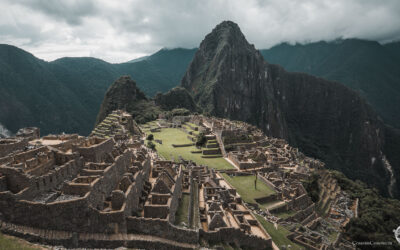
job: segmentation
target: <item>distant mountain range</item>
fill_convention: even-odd
[[[158,92],[165,92],[178,85],[182,78],[197,49],[163,49],[152,55],[120,64],[111,64],[95,58],[62,58],[51,62],[47,62],[37,58],[31,54],[16,47],[8,45],[0,45],[0,123],[13,132],[23,126],[40,126],[43,134],[65,132],[87,135],[94,126],[101,102],[106,91],[114,81],[122,75],[130,75],[140,89],[148,96],[152,97]],[[375,42],[355,39],[348,39],[331,42],[321,42],[304,45],[294,45],[282,44],[267,50],[259,50],[268,62],[279,64],[289,71],[304,72],[342,83],[360,93],[378,112],[385,122],[395,127],[400,127],[400,42],[383,45]]]
[[[151,56],[133,63],[111,64],[95,58],[62,58],[51,62],[47,62],[37,58],[31,54],[14,46],[6,45],[0,45],[0,122],[8,129],[15,133],[20,127],[31,126],[39,126],[43,134],[64,132],[69,133],[76,133],[87,135],[93,128],[99,108],[105,93],[113,81],[123,75],[131,75],[146,95],[153,96],[158,92],[165,92],[178,85],[184,73],[196,50],[183,49],[161,50]]]
[[[373,41],[369,41],[353,39],[330,42],[320,42],[303,45],[298,45],[281,44],[270,49],[260,51],[268,62],[283,66],[286,70],[294,72],[303,72],[342,83],[356,91],[368,101],[376,110],[386,122],[396,127],[400,127],[400,42],[383,45]]]

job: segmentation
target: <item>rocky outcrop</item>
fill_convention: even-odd
[[[196,104],[195,103],[192,97],[185,88],[184,88],[178,86],[163,94],[160,93],[155,96],[155,104],[159,106],[164,110],[172,110],[178,108],[184,108],[192,112],[197,110]]]
[[[389,175],[385,169],[383,162],[385,139],[385,126],[369,105],[353,91],[338,83],[328,81],[305,74],[297,73],[289,73],[279,66],[266,63],[261,54],[247,41],[236,23],[225,21],[215,27],[211,33],[206,36],[182,80],[182,86],[192,93],[197,104],[207,113],[221,117],[248,122],[259,127],[268,135],[287,139],[291,145],[299,147],[303,152],[310,156],[317,157],[325,161],[328,167],[340,170],[352,179],[360,179],[380,189],[383,193],[388,194],[387,185],[389,181]]]
[[[157,118],[160,111],[158,107],[157,108],[153,101],[149,100],[145,95],[140,89],[136,87],[136,83],[128,76],[122,76],[114,82],[107,91],[105,95],[104,99],[101,105],[100,110],[97,117],[96,124],[100,123],[108,114],[115,110],[123,110],[131,114],[133,118],[139,123],[149,121]]]

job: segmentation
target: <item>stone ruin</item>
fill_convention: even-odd
[[[326,233],[327,228],[320,225],[333,225],[334,229],[329,228],[330,232],[334,231],[339,232],[349,222],[350,218],[357,214],[357,202],[348,198],[345,193],[341,192],[339,187],[333,178],[329,177],[324,167],[324,163],[318,160],[304,156],[298,149],[290,146],[285,140],[267,137],[258,129],[251,125],[245,123],[212,117],[194,116],[190,122],[208,127],[212,133],[217,139],[225,153],[225,155],[236,168],[236,173],[257,173],[257,178],[274,190],[274,194],[256,199],[258,203],[268,204],[265,211],[258,210],[268,221],[288,226],[298,224],[302,225],[306,230],[296,230],[290,239],[307,248],[314,249],[323,249],[331,247],[333,243],[328,241],[326,237],[318,231]],[[313,172],[322,173],[323,178],[319,183],[321,194],[321,201],[314,205],[307,192],[301,182],[308,180]],[[344,247],[352,247],[338,236],[334,244]],[[273,216],[277,214],[291,211],[292,215],[284,219]],[[328,219],[322,219],[318,214],[317,210],[327,211]],[[222,221],[217,216],[215,220]],[[209,216],[208,221],[213,217]]]
[[[120,110],[116,110],[109,114],[108,114],[106,118],[96,126],[94,130],[92,131],[91,136],[95,136],[101,138],[115,138],[119,140],[126,139],[131,135],[141,135],[142,133],[140,128],[134,120],[131,115],[124,111]]]
[[[247,248],[263,249],[272,247],[272,239],[252,213],[262,216],[268,221],[287,226],[302,225],[294,228],[288,238],[308,249],[327,249],[333,245],[324,236],[330,229],[328,225],[336,225],[336,228],[344,227],[353,216],[357,216],[358,202],[349,199],[325,170],[322,162],[305,156],[282,139],[265,137],[256,127],[244,123],[209,117],[197,116],[177,117],[173,123],[157,120],[159,128],[181,125],[190,122],[197,126],[190,129],[205,131],[222,155],[229,159],[236,168],[230,174],[256,174],[257,178],[273,190],[273,194],[258,198],[256,202],[272,204],[263,210],[242,201],[240,196],[218,171],[181,159],[180,163],[164,160],[154,152],[150,152],[143,144],[144,135],[129,115],[122,111],[115,111],[94,129],[90,137],[75,135],[50,135],[40,138],[38,129],[25,129],[15,137],[0,140],[0,231],[49,245],[61,245],[66,247],[113,248],[122,246],[134,248],[189,249],[199,248],[200,242],[216,243],[224,242]],[[323,178],[319,183],[325,205],[313,203],[302,184],[316,170]],[[177,211],[183,194],[189,195],[188,219],[189,224],[183,227],[175,225]],[[321,206],[328,211],[327,218],[321,218],[316,211]],[[339,235],[333,246],[348,248]],[[274,216],[280,212],[295,211],[285,219]]]

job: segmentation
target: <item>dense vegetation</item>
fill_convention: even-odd
[[[266,61],[283,66],[287,71],[303,72],[342,83],[348,87],[355,90],[369,102],[384,119],[385,121],[393,126],[400,127],[400,42],[383,45],[376,42],[356,39],[347,39],[330,42],[319,42],[302,45],[298,44],[292,45],[285,43],[275,46],[270,49],[261,51]]]
[[[67,132],[87,135],[93,128],[100,105],[106,91],[113,81],[122,75],[131,75],[143,92],[148,96],[153,96],[158,92],[164,92],[178,85],[195,51],[186,49],[161,50],[143,60],[132,63],[112,64],[93,58],[63,58],[50,62],[43,61],[24,51],[13,46],[5,45],[0,45],[0,123],[10,130],[15,133],[19,128],[27,126],[37,126],[41,128],[42,134]],[[147,105],[142,103],[139,109]]]
[[[359,198],[359,203],[358,218],[354,218],[347,224],[345,236],[351,240],[349,241],[366,242],[392,242],[392,249],[398,249],[398,244],[394,236],[393,230],[400,226],[400,200],[384,198],[378,194],[377,190],[369,188],[366,184],[359,181],[352,181],[344,176],[342,173],[333,170],[332,173],[337,180],[340,187],[350,195],[352,199]]]
[[[167,92],[163,94],[161,93],[157,93],[154,99],[156,104],[165,110],[170,110],[180,108],[184,108],[192,112],[197,110],[196,104],[195,103],[192,97],[187,90],[181,87],[174,87],[174,88]]]
[[[111,64],[95,58],[63,58],[50,62],[43,61],[24,51],[13,46],[5,45],[0,45],[0,123],[13,132],[23,126],[39,126],[43,134],[65,132],[87,135],[92,129],[102,99],[108,87],[121,75],[130,75],[147,96],[153,97],[157,92],[165,92],[178,85],[192,58],[197,49],[163,49],[152,55],[143,59],[121,64]],[[268,62],[280,64],[290,71],[298,71],[312,74],[343,83],[347,86],[356,90],[368,100],[388,123],[398,127],[400,123],[400,84],[399,86],[400,43],[393,43],[382,46],[377,43],[360,40],[345,40],[330,43],[322,42],[305,45],[294,45],[282,44],[261,52]]]
[[[100,110],[95,123],[100,123],[105,117],[113,111],[119,109],[124,110],[128,112],[132,115],[136,122],[140,123],[144,123],[158,118],[158,116],[161,112],[160,108],[154,104],[154,102],[148,99],[142,91],[136,86],[136,82],[132,80],[129,76],[122,76],[113,83],[107,91],[105,95],[104,99],[100,107]]]

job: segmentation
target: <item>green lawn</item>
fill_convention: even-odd
[[[286,211],[272,214],[280,218],[285,219],[294,215],[294,213],[295,215],[297,211],[291,210],[288,211]]]
[[[168,160],[174,158],[175,162],[179,160],[179,156],[181,156],[186,160],[191,160],[199,164],[206,165],[212,168],[219,169],[233,169],[234,167],[228,162],[223,158],[201,158],[202,154],[194,154],[190,152],[199,150],[195,146],[183,147],[178,147],[174,148],[171,144],[182,144],[193,143],[187,138],[188,134],[179,129],[175,128],[162,128],[161,132],[157,132],[151,133],[154,135],[154,139],[162,140],[162,144],[155,142],[157,152],[161,155]],[[143,130],[148,134],[150,130]]]
[[[36,250],[41,248],[39,247],[34,246],[27,242],[23,240],[13,237],[4,236],[1,232],[0,235],[0,249],[15,250]]]
[[[260,216],[256,214],[255,215],[257,219],[268,233],[271,237],[275,244],[276,244],[281,250],[282,246],[286,246],[291,245],[291,249],[305,249],[300,246],[290,241],[286,236],[291,233],[285,228],[280,225],[278,225],[278,230],[276,230],[273,224],[267,221],[261,216]]]
[[[192,129],[188,126],[186,125],[182,125],[187,131],[191,131],[192,132],[192,136],[196,136],[200,133],[199,132]]]
[[[178,225],[182,222],[183,222],[187,225],[189,224],[188,219],[188,207],[189,209],[190,196],[187,194],[182,194],[182,196],[178,209],[176,213],[175,222],[176,225]]]
[[[227,174],[223,173],[223,177],[233,186],[235,187],[237,191],[241,196],[244,201],[252,203],[256,203],[255,198],[258,198],[270,195],[274,193],[276,192],[273,190],[260,180],[257,181],[257,189],[255,189],[254,181],[256,177],[254,175],[246,176],[235,176],[231,178]]]

